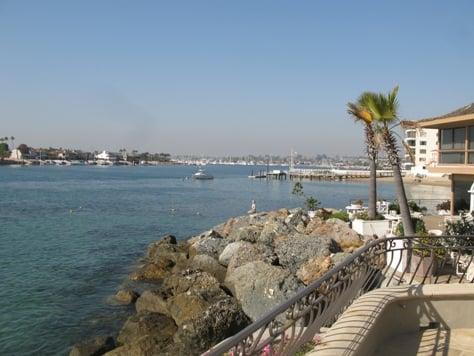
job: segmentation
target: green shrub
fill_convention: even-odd
[[[367,220],[372,220],[370,219],[369,219],[368,212],[366,211],[362,212],[360,212],[354,215],[356,219]],[[383,220],[385,219],[383,215],[377,213],[374,220]]]
[[[336,211],[338,212],[334,212],[327,217],[328,218],[334,218],[339,219],[346,222],[349,222],[349,216],[347,212],[343,211]]]
[[[318,200],[311,196],[310,196],[306,198],[305,205],[307,209],[307,210],[311,211],[315,211],[320,206],[320,202]]]
[[[412,218],[412,221],[415,228],[415,234],[418,235],[423,235],[427,233],[427,232],[424,221],[418,218]],[[401,221],[397,226],[395,231],[396,235],[400,236],[404,236],[404,231],[403,224]]]
[[[413,251],[415,255],[422,257],[429,257],[433,253],[437,258],[442,258],[446,255],[446,250],[439,239],[435,237],[431,237],[426,233],[421,233],[420,238],[415,240],[413,244]]]
[[[410,211],[415,212],[419,212],[424,213],[428,210],[426,209],[428,208],[419,206],[415,201],[408,201],[408,204]],[[397,201],[390,203],[388,208],[389,210],[394,210],[398,213],[396,214],[400,214],[400,207]]]

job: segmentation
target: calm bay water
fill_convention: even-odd
[[[257,200],[257,210],[271,210],[279,208],[301,206],[301,200],[291,195],[292,184],[288,181],[259,181],[247,179],[250,167],[234,166],[212,166],[207,169],[216,179],[209,181],[182,180],[196,169],[192,167],[0,167],[0,355],[27,355],[32,354],[65,355],[73,343],[91,335],[115,333],[128,313],[127,308],[108,305],[106,300],[125,280],[133,265],[143,253],[147,244],[170,232],[182,239],[206,230],[230,217],[245,214],[252,199]],[[313,195],[327,207],[343,208],[352,199],[367,197],[367,183],[308,182],[303,185],[306,193]],[[393,185],[379,183],[379,196],[390,200],[394,194]]]

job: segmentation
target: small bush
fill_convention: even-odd
[[[420,219],[416,218],[412,218],[412,221],[415,228],[415,234],[418,235],[423,235],[427,233],[427,232],[424,221]],[[401,221],[397,226],[395,231],[396,235],[400,236],[404,236],[404,229],[403,224]]]
[[[360,212],[354,215],[356,219],[367,220],[372,220],[370,219],[369,219],[368,212],[366,211],[362,212]],[[374,220],[383,220],[385,219],[383,215],[377,213]]]
[[[429,257],[433,253],[435,257],[442,258],[446,255],[446,250],[439,239],[435,237],[431,237],[426,233],[421,233],[420,235],[421,237],[414,242],[413,246],[413,250],[414,254],[423,257]]]
[[[451,203],[450,200],[446,200],[446,201],[440,203],[436,205],[436,206],[437,211],[443,210],[447,210],[449,211],[451,207]]]
[[[424,213],[428,210],[426,209],[428,208],[419,206],[415,201],[408,201],[408,206],[411,212],[419,212]],[[398,203],[399,202],[394,202],[390,204],[389,205],[389,211],[394,210],[398,213],[396,214],[400,214],[400,207]]]
[[[315,211],[319,207],[321,203],[318,200],[311,196],[310,196],[306,198],[305,205],[307,209],[307,210],[311,211]]]
[[[341,211],[336,211],[338,212],[334,212],[327,217],[328,218],[334,218],[339,219],[346,222],[349,222],[349,216],[347,212]]]

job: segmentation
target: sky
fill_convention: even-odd
[[[0,136],[16,136],[15,144],[24,143],[36,147],[66,147],[93,150],[136,149],[140,151],[206,155],[288,154],[291,148],[302,154],[311,155],[322,153],[333,155],[363,154],[363,131],[346,114],[346,104],[365,90],[385,92],[399,84],[400,118],[417,119],[444,114],[474,101],[474,2],[470,0],[448,1],[379,1],[256,0],[220,1],[131,1],[113,0],[47,1],[0,0]]]

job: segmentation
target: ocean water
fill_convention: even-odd
[[[255,198],[258,211],[300,206],[302,200],[291,195],[292,183],[288,181],[260,181],[247,179],[251,168],[243,166],[211,166],[206,169],[216,177],[211,181],[183,180],[194,172],[195,168],[182,166],[144,167],[0,167],[0,355],[67,355],[72,344],[92,335],[116,333],[130,311],[127,307],[111,306],[106,300],[122,284],[149,243],[168,233],[184,239],[207,229],[233,216],[243,215],[250,207],[250,201]],[[321,182],[304,182],[304,190],[318,199],[327,207],[343,208],[352,199],[367,197],[367,183]],[[395,195],[392,184],[379,183],[379,196],[389,199]]]

